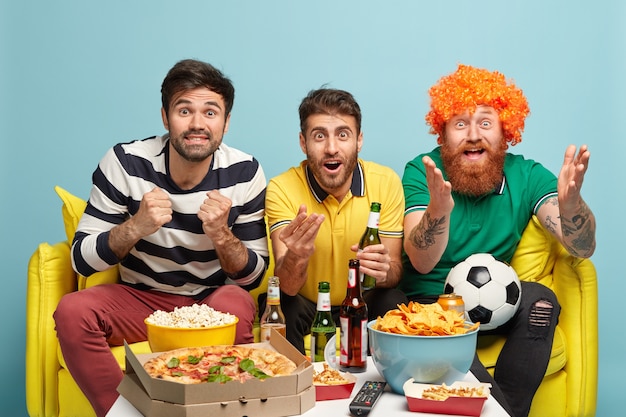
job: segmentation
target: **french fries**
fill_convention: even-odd
[[[450,397],[486,397],[482,387],[463,387],[453,388],[443,384],[439,386],[433,386],[424,390],[422,394],[422,398],[432,400],[443,401]]]
[[[455,312],[450,310],[444,310],[438,303],[428,304],[422,304],[412,301],[407,304],[400,304],[397,309],[388,311],[383,317],[378,317],[376,322],[372,327],[377,330],[392,333],[408,335],[433,336],[464,334],[479,327],[479,323],[475,323],[470,326],[466,326],[462,316]]]

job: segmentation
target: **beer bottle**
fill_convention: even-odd
[[[340,310],[340,370],[356,373],[366,371],[367,363],[368,335],[367,330],[368,311],[367,306],[362,296],[359,275],[359,262],[356,258],[349,261],[349,271],[346,297],[343,301]]]
[[[379,235],[379,224],[381,204],[377,202],[372,202],[371,205],[370,212],[366,229],[359,242],[359,250],[363,250],[367,246],[381,243]],[[368,290],[374,288],[376,284],[376,278],[371,276],[362,274],[361,273],[360,278],[363,290]]]
[[[268,285],[266,307],[264,312],[260,319],[260,337],[261,341],[267,341],[270,337],[270,329],[273,328],[286,337],[286,330],[285,317],[281,309],[280,302],[280,294],[279,277],[273,276],[268,279]]]
[[[314,317],[311,329],[311,340],[310,352],[312,362],[324,362],[327,355],[328,359],[327,361],[332,367],[336,362],[336,325],[332,316],[330,298],[330,283],[323,281],[318,283],[317,311]]]

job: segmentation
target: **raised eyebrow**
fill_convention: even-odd
[[[309,134],[312,135],[319,133],[328,134],[328,129],[322,126],[315,126],[317,127],[313,127],[309,130]]]
[[[480,116],[492,116],[497,117],[498,115],[497,111],[490,109],[482,108],[480,107],[476,109],[475,114],[479,115]]]
[[[337,132],[346,131],[346,130],[352,133],[352,130],[350,126],[348,125],[344,125],[342,126],[338,126],[335,131]]]
[[[187,99],[182,98],[178,100],[173,104],[173,107],[178,107],[182,105],[187,105],[192,104],[192,101]],[[217,101],[208,101],[203,104],[206,106],[219,108],[217,109],[222,110],[222,108],[219,102]]]

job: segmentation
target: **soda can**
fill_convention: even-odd
[[[461,316],[465,316],[465,307],[464,302],[461,296],[454,293],[444,294],[440,295],[437,302],[441,305],[444,310],[450,310],[458,312]]]

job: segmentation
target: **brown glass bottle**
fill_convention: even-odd
[[[349,269],[346,298],[343,301],[340,310],[340,369],[343,371],[348,371],[353,373],[366,371],[367,366],[367,360],[368,338],[367,328],[368,312],[367,306],[362,296],[359,275],[359,262],[356,258],[349,261]]]

